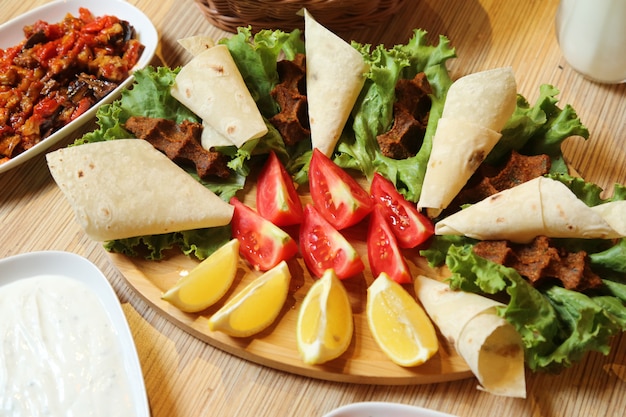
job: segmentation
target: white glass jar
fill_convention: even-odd
[[[571,67],[591,80],[606,83],[620,83],[626,81],[626,0],[561,0],[556,16],[556,34],[563,56]]]

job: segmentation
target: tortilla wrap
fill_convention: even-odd
[[[623,237],[626,236],[626,201],[614,201],[592,207],[592,209],[600,215],[619,235]]]
[[[581,201],[561,182],[545,177],[538,177],[510,189],[504,190],[443,219],[435,225],[435,233],[439,235],[461,235],[480,240],[507,240],[518,243],[527,243],[539,235],[557,238],[611,238],[622,237],[603,218],[601,214]]]
[[[479,388],[496,395],[525,398],[526,394],[524,367],[524,351],[521,336],[509,322],[497,315],[496,308],[504,305],[488,298],[476,294],[453,290],[446,284],[424,276],[417,276],[414,283],[416,295],[430,317],[444,337],[451,341],[459,354],[466,362],[480,383]]]
[[[305,31],[306,71],[307,96],[312,147],[317,148],[328,156],[332,154],[352,109],[364,84],[368,66],[364,61],[362,55],[348,43],[320,24],[305,10]]]
[[[500,132],[516,108],[517,94],[517,87],[512,68],[508,67],[503,67],[480,72],[467,75],[456,80],[449,88],[441,117],[466,121],[495,131]]]
[[[204,149],[210,151],[219,146],[233,146],[234,143],[215,129],[210,124],[203,120],[202,125],[201,144]],[[212,37],[205,35],[197,35],[180,39],[179,38],[178,43],[185,48],[186,51],[195,56],[199,55],[206,50],[215,46],[216,44]]]
[[[195,56],[216,45],[216,44],[213,38],[207,35],[196,35],[185,38],[179,39],[178,42],[186,51]]]
[[[418,204],[418,208],[428,208],[435,209],[432,214],[437,214],[436,209],[441,210],[447,207],[473,174],[501,137],[500,133],[473,123],[458,119],[441,118],[438,123],[423,183],[422,190]]]
[[[139,139],[120,139],[64,148],[47,154],[46,158],[51,174],[73,209],[77,220],[90,238],[99,241],[105,241],[140,236],[227,225],[232,218],[233,207],[202,185],[146,141]]]
[[[202,123],[202,131],[200,141],[201,145],[205,150],[210,151],[216,147],[223,146],[234,146],[233,142],[219,132],[215,129],[209,124],[204,121]]]
[[[418,204],[418,209],[427,209],[429,217],[437,217],[450,203],[467,182],[501,137],[500,131],[516,109],[517,87],[511,67],[505,67],[471,74],[458,79],[449,88],[441,117],[434,135],[432,147]]]
[[[229,139],[235,146],[240,147],[249,140],[263,136],[267,133],[268,129],[228,49],[225,45],[217,45],[202,52],[196,56],[180,70],[171,89],[172,96],[182,103],[223,136]]]

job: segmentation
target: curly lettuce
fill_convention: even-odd
[[[264,117],[269,118],[276,114],[280,109],[277,103],[271,96],[271,91],[279,81],[279,76],[277,70],[277,61],[282,57],[292,61],[297,53],[304,53],[305,49],[301,31],[297,29],[291,32],[286,32],[279,30],[261,30],[253,35],[250,27],[240,27],[232,37],[220,39],[219,43],[227,46],[251,94]]]
[[[615,242],[599,239],[555,239],[556,244],[567,248],[584,249],[589,255],[592,270],[603,277],[603,287],[582,293],[565,289],[557,285],[545,285],[535,289],[513,269],[489,261],[474,254],[472,248],[476,241],[471,239],[457,236],[436,236],[428,249],[420,252],[432,266],[446,264],[451,272],[449,283],[452,288],[493,297],[505,301],[506,305],[497,312],[510,322],[520,333],[524,342],[526,363],[531,370],[558,371],[580,360],[588,351],[595,351],[605,354],[609,352],[612,337],[626,329],[626,238]],[[591,206],[611,201],[626,199],[626,186],[615,185],[613,195],[606,199],[601,198],[601,187],[564,174],[553,174],[552,177],[564,183],[583,201]]]
[[[497,164],[513,150],[525,155],[547,154],[552,159],[552,172],[567,172],[561,150],[561,145],[566,138],[573,136],[578,136],[588,139],[589,131],[582,123],[573,108],[568,103],[562,109],[558,107],[558,101],[557,97],[559,90],[553,86],[545,84],[540,86],[540,96],[532,107],[523,96],[518,95],[516,108],[513,114],[503,129],[501,138],[484,161],[489,164]]]
[[[452,83],[445,65],[446,61],[457,56],[446,37],[440,36],[438,45],[428,45],[425,30],[415,30],[410,40],[404,45],[397,45],[387,50],[383,44],[373,48],[369,45],[353,43],[354,47],[361,51],[364,58],[370,65],[365,84],[353,109],[351,131],[343,135],[338,145],[335,161],[341,167],[358,170],[370,179],[376,170],[391,180],[399,191],[412,201],[417,201],[431,148],[433,135],[442,112],[447,92]],[[411,79],[420,72],[424,72],[433,91],[431,98],[432,104],[427,128],[423,142],[417,154],[413,157],[401,160],[395,160],[382,155],[375,137],[390,129],[393,119],[393,105],[395,101],[395,86],[399,79]]]

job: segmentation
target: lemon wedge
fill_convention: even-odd
[[[369,327],[376,342],[387,356],[395,363],[401,366],[408,367],[423,364],[438,351],[438,341],[435,329],[430,319],[422,308],[412,296],[399,284],[395,282],[385,273],[381,273],[367,289],[366,314]]]
[[[283,261],[254,280],[232,298],[210,318],[208,323],[210,331],[220,331],[234,337],[247,337],[262,331],[274,322],[281,310],[287,297],[291,275],[286,262]]]
[[[345,288],[332,269],[328,269],[319,280],[311,286],[304,299],[299,311],[296,329],[297,333],[297,346],[304,363],[309,364],[320,364],[336,358],[346,351],[351,341],[354,328],[351,305]]]
[[[161,298],[167,301],[182,311],[187,312],[199,312],[209,307],[218,301],[228,290],[232,284],[237,270],[239,258],[239,243],[238,239],[233,239],[214,252],[189,272],[189,274],[179,279],[175,285],[164,293]]]

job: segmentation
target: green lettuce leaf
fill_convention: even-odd
[[[476,293],[503,301],[507,305],[497,311],[518,330],[524,343],[526,364],[531,370],[558,371],[581,359],[586,352],[593,351],[608,353],[612,336],[626,328],[626,310],[623,301],[626,296],[626,285],[605,280],[604,294],[586,294],[568,290],[556,285],[549,285],[539,288],[534,288],[513,269],[489,261],[472,253],[472,243],[460,244],[458,239],[438,243],[439,247],[448,247],[445,262],[451,272],[449,283],[451,288]],[[436,256],[433,248],[422,252],[426,256]]]
[[[111,252],[120,253],[132,257],[142,257],[149,260],[160,260],[164,259],[166,252],[175,247],[179,248],[185,255],[192,255],[201,260],[207,258],[209,255],[222,246],[231,239],[231,232],[230,225],[226,226],[193,230],[156,235],[136,237],[105,242],[104,248]]]
[[[622,238],[618,244],[614,245],[607,249],[599,252],[589,254],[591,264],[599,269],[610,270],[623,274],[626,274],[626,238]]]
[[[609,353],[611,337],[626,328],[616,319],[620,316],[624,316],[624,306],[619,307],[620,302],[616,299],[611,300],[607,297],[599,297],[595,300],[582,293],[568,290],[556,285],[549,288],[543,292],[557,312],[561,331],[559,335],[557,348],[548,355],[538,358],[538,366],[543,369],[548,369],[569,366],[573,363],[581,360],[588,351],[597,351],[605,354]],[[602,305],[609,307],[615,314],[610,313]]]
[[[344,132],[339,142],[335,162],[340,166],[350,169],[356,169],[370,179],[376,170],[395,183],[396,188],[413,202],[418,199],[435,129],[442,112],[446,94],[451,83],[445,64],[447,60],[456,56],[447,38],[440,36],[438,45],[428,45],[425,30],[415,30],[412,37],[406,45],[397,45],[388,50],[381,44],[372,49],[370,45],[353,44],[362,54],[370,66],[366,81],[352,112],[352,132]],[[431,96],[432,104],[427,128],[424,140],[416,156],[402,160],[396,160],[382,156],[375,136],[388,131],[393,120],[393,106],[395,99],[395,85],[400,78],[410,79],[420,72],[425,73],[433,91]]]
[[[550,302],[536,289],[529,285],[515,270],[489,261],[476,255],[472,252],[471,245],[465,245],[460,246],[454,245],[449,247],[448,255],[445,261],[452,274],[449,280],[451,288],[493,297],[505,301],[507,295],[506,307],[499,309],[498,313],[509,321],[515,327],[522,337],[525,349],[525,357],[527,365],[534,370],[538,368],[540,362],[556,348],[555,339],[560,330],[556,320],[557,314]]]
[[[218,42],[227,46],[250,92],[263,116],[270,118],[280,110],[278,105],[269,93],[279,81],[277,69],[277,62],[280,56],[292,61],[297,53],[304,53],[304,44],[301,31],[297,29],[289,33],[278,30],[262,30],[253,35],[250,27],[238,28],[237,34],[231,37],[222,39]]]
[[[620,300],[621,300],[622,304],[626,302],[626,284],[605,279],[603,281],[608,294]]]
[[[561,145],[564,140],[572,136],[580,136],[586,139],[589,137],[589,133],[578,117],[574,109],[568,104],[562,110],[557,105],[558,101],[556,97],[559,92],[555,87],[545,84],[540,87],[540,94],[534,106],[530,106],[526,99],[518,94],[516,109],[502,131],[502,136],[486,159],[487,164],[498,164],[513,149],[525,155],[547,154],[552,158],[554,166],[559,168],[563,173],[564,163],[557,163],[562,159]]]

